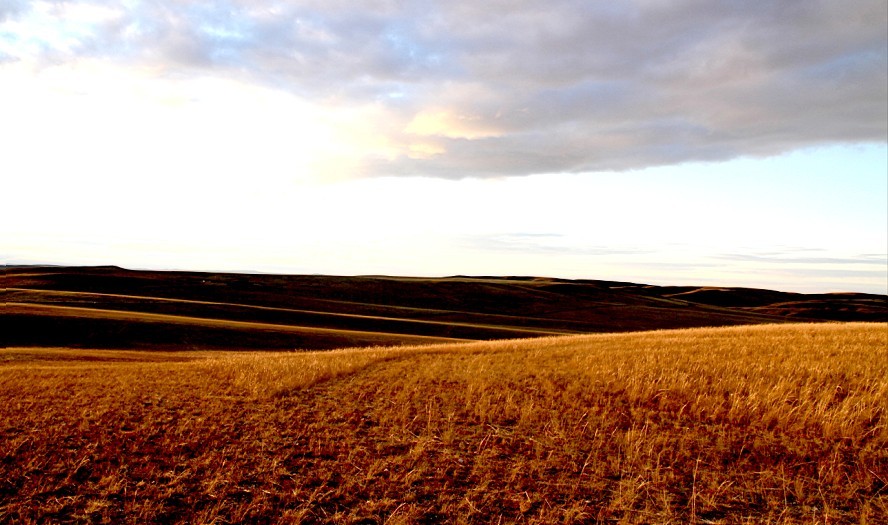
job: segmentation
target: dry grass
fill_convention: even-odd
[[[0,522],[191,523],[597,523],[888,523],[888,327],[884,324],[830,324],[684,330],[413,347],[358,349],[319,353],[170,353],[13,349],[0,351]]]

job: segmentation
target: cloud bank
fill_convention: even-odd
[[[885,142],[888,138],[888,47],[885,28],[888,6],[883,0],[825,1],[673,1],[588,2],[567,0],[546,2],[457,0],[448,2],[379,0],[359,3],[332,0],[303,2],[234,0],[212,2],[152,1],[13,1],[0,4],[0,67],[37,75],[54,68],[97,64],[117,68],[137,68],[167,82],[199,78],[220,78],[279,91],[318,108],[348,112],[359,109],[375,116],[370,125],[386,147],[354,152],[353,174],[458,177],[637,169],[658,165],[770,155],[805,147],[841,143]]]

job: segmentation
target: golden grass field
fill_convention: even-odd
[[[303,353],[178,352],[12,348],[0,351],[0,523],[349,523],[353,524],[468,523],[648,523],[885,524],[888,515],[888,323],[851,323],[709,328]]]

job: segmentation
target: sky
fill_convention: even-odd
[[[130,268],[348,275],[529,275],[679,285],[760,287],[787,291],[888,293],[888,5],[882,0],[765,0],[488,1],[370,1],[6,0],[0,3],[0,167],[4,196],[0,219],[0,258],[7,264],[112,264]]]

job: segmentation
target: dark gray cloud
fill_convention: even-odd
[[[406,151],[416,142],[439,154],[369,161],[365,170],[372,174],[420,174],[450,177],[628,169],[689,161],[729,159],[738,156],[775,154],[803,147],[834,143],[885,142],[888,137],[888,5],[882,0],[827,1],[763,0],[749,2],[688,0],[670,2],[500,1],[405,2],[381,0],[357,4],[342,1],[304,2],[234,0],[206,3],[167,1],[143,2],[35,2],[4,2],[0,10],[0,52],[21,49],[12,59],[58,62],[74,58],[95,57],[118,62],[164,66],[170,75],[213,74],[274,86],[313,101],[344,106],[373,103],[384,106],[391,117],[383,132]],[[416,127],[414,119],[431,110],[441,119],[440,126]],[[104,16],[73,16],[70,10],[92,5],[104,9]],[[29,24],[41,24],[41,31],[29,33]]]

